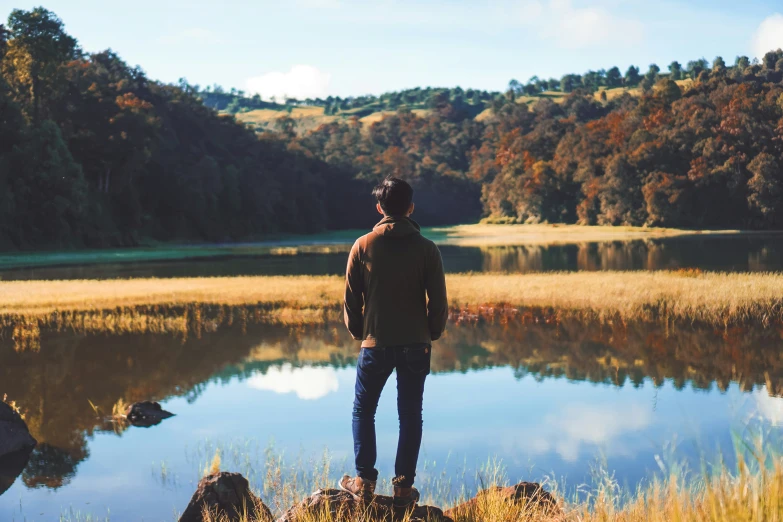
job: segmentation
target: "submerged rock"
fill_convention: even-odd
[[[203,512],[206,507],[212,514],[219,513],[231,522],[245,521],[250,522],[272,522],[273,518],[270,510],[250,491],[248,482],[241,474],[235,473],[223,472],[207,476],[199,482],[197,489],[180,519],[179,522],[203,522]],[[249,516],[244,520],[242,516],[246,511]]]
[[[562,512],[555,498],[538,483],[523,482],[514,486],[506,487],[495,487],[480,491],[474,498],[467,501],[446,511],[446,515],[453,518],[468,516],[478,508],[488,495],[492,495],[503,501],[515,504],[525,504],[533,511],[538,511],[551,515]]]
[[[21,450],[30,450],[38,443],[30,434],[26,424],[14,408],[0,400],[0,457],[8,454],[15,453]]]
[[[390,496],[376,495],[373,501],[369,504],[356,500],[348,493],[334,489],[325,489],[317,491],[286,512],[277,522],[309,522],[315,514],[328,511],[335,522],[349,522],[357,519],[378,522],[406,521],[413,522],[453,522],[439,508],[417,505],[410,513],[410,518],[404,518],[409,514],[406,510],[396,509],[392,506],[393,500]]]
[[[4,494],[13,484],[25,468],[30,458],[32,448],[25,448],[15,452],[4,455],[0,457],[0,496]]]
[[[159,403],[150,401],[142,401],[130,405],[126,410],[125,415],[127,419],[132,425],[140,427],[150,427],[158,424],[164,419],[171,417],[175,415],[167,411],[163,410]]]

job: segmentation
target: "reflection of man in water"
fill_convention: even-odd
[[[414,211],[412,187],[402,179],[388,178],[372,191],[378,201],[377,209],[384,217],[370,233],[358,239],[351,250],[347,267],[344,304],[345,323],[354,339],[363,341],[358,361],[353,414],[353,435],[357,477],[344,476],[338,485],[358,499],[370,500],[374,494],[378,473],[375,467],[376,459],[375,414],[382,389],[392,372],[396,370],[398,391],[399,437],[395,466],[394,491],[394,506],[409,507],[419,499],[419,493],[413,486],[422,435],[422,404],[425,378],[430,372],[431,342],[442,336],[448,315],[445,279],[440,252],[434,243],[421,235],[419,225],[409,217]]]

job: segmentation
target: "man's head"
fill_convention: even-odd
[[[398,217],[410,216],[415,208],[412,202],[413,194],[413,189],[408,183],[403,180],[398,178],[388,177],[381,182],[373,191],[373,195],[377,198],[377,203],[376,207],[378,212],[387,216]]]

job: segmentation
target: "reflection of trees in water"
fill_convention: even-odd
[[[249,378],[283,364],[345,367],[355,363],[358,347],[341,324],[291,327],[264,325],[234,320],[233,326],[207,329],[186,338],[168,335],[79,335],[44,331],[39,352],[17,352],[10,340],[0,341],[0,392],[20,399],[31,433],[41,442],[22,477],[29,487],[60,487],[72,477],[79,462],[89,457],[86,438],[97,431],[113,431],[113,425],[105,420],[117,401],[161,400],[173,396],[182,396],[192,403],[210,383]],[[638,386],[648,378],[658,385],[670,378],[676,387],[725,388],[736,381],[744,391],[765,383],[771,394],[783,395],[782,329],[716,330],[688,327],[650,328],[631,324],[619,327],[568,321],[553,325],[524,324],[509,319],[493,323],[490,318],[473,325],[451,325],[433,352],[434,372],[461,372],[497,366],[511,366],[518,377],[530,375],[537,379],[564,378],[610,384]],[[98,407],[97,415],[90,402]]]
[[[433,352],[441,368],[460,370],[501,365],[512,366],[518,376],[532,375],[540,379],[560,377],[622,386],[628,383],[638,387],[647,377],[659,385],[669,378],[679,390],[689,384],[698,389],[710,389],[714,383],[722,391],[732,382],[737,382],[744,391],[751,391],[754,386],[766,384],[770,393],[783,396],[783,363],[778,355],[783,348],[782,331],[770,328],[717,330],[686,327],[652,328],[630,324],[624,327],[566,322],[556,325],[526,325],[511,321],[504,324],[486,324],[475,326],[453,326],[447,332],[445,341]]]
[[[28,488],[37,488],[46,487],[54,490],[68,484],[75,475],[77,465],[88,457],[89,453],[86,447],[86,442],[82,440],[82,447],[65,449],[59,448],[43,442],[35,447],[30,456],[30,459],[22,474],[23,481]]]
[[[700,268],[708,270],[759,271],[780,270],[783,266],[779,237],[721,237],[717,236],[687,237],[672,238],[597,242],[557,245],[489,246],[480,248],[483,258],[482,270],[486,272],[531,272],[564,270],[568,271],[579,270],[587,271],[610,270],[660,270],[684,268]]]
[[[578,270],[596,271],[601,270],[657,269],[673,267],[663,256],[664,247],[662,243],[650,240],[608,242],[559,245],[528,245],[483,247],[481,251],[483,255],[483,272],[533,272],[565,270],[569,271]]]

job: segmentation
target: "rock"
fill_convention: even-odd
[[[164,419],[174,416],[175,415],[167,411],[163,410],[159,403],[150,401],[145,401],[132,404],[126,410],[125,416],[132,425],[140,427],[150,427],[158,424]]]
[[[4,455],[0,458],[0,496],[4,494],[12,485],[25,468],[29,460],[32,449],[28,448],[24,448],[15,452]]]
[[[490,488],[479,492],[476,497],[464,503],[450,509],[444,513],[451,518],[465,517],[475,510],[482,500],[483,497],[492,494],[503,500],[513,504],[520,504],[525,503],[535,509],[550,515],[556,514],[562,512],[556,500],[550,493],[543,489],[539,483],[523,482],[516,485],[504,488],[498,487]]]
[[[305,522],[311,520],[313,515],[325,510],[330,512],[335,522],[352,522],[357,515],[363,515],[359,519],[375,522],[386,522],[407,520],[405,522],[453,522],[450,517],[445,516],[439,508],[417,505],[410,514],[410,518],[404,518],[407,514],[405,510],[396,509],[392,507],[392,497],[380,495],[376,495],[373,501],[369,504],[355,500],[349,493],[334,489],[325,489],[317,491],[286,512],[277,522]]]
[[[21,450],[29,450],[36,446],[37,442],[30,434],[26,424],[19,414],[9,405],[0,400],[0,456],[15,453]]]
[[[273,518],[270,510],[250,491],[248,482],[241,474],[235,473],[222,472],[207,476],[199,482],[197,489],[180,519],[179,522],[203,522],[202,514],[205,507],[213,513],[217,512],[226,517],[227,522],[239,522],[246,509],[248,513],[247,522],[272,522]]]

